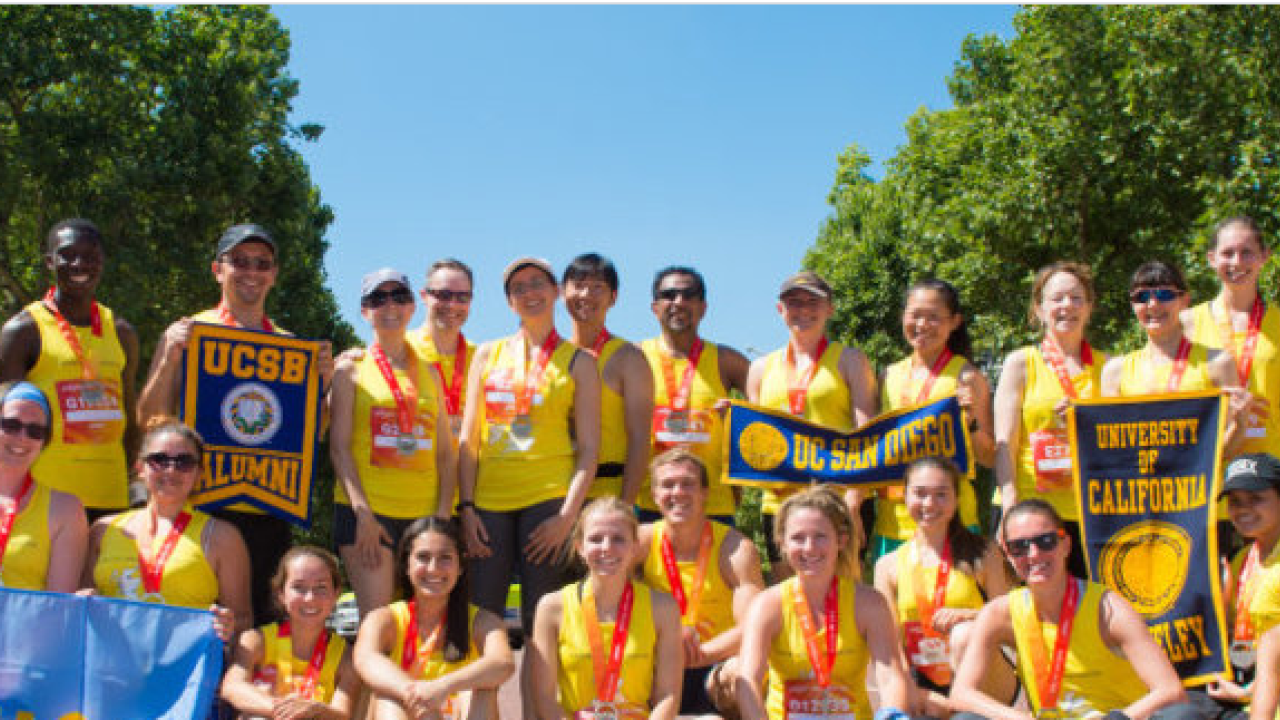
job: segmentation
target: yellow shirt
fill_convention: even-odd
[[[1064,520],[1077,521],[1080,514],[1070,482],[1064,487],[1041,491],[1037,489],[1032,442],[1033,433],[1046,430],[1060,430],[1065,438],[1066,428],[1054,410],[1057,403],[1065,396],[1057,376],[1044,359],[1038,345],[1025,347],[1026,379],[1021,408],[1019,455],[1017,466],[1016,485],[1019,499],[1038,497],[1050,503]],[[1083,372],[1071,378],[1077,397],[1082,399],[1099,397],[1101,388],[1101,370],[1106,360],[1105,354],[1092,348],[1092,363],[1086,366]]]
[[[724,540],[729,530],[727,526],[708,520],[713,532],[711,545],[696,614],[686,616],[682,614],[682,625],[697,627],[700,638],[705,641],[733,628],[735,624],[733,613],[733,589],[728,586],[720,572],[720,560]],[[653,587],[664,592],[671,593],[671,588],[662,559],[661,550],[662,539],[665,535],[665,521],[654,522],[650,547],[643,566],[644,581]],[[696,559],[676,562],[686,597],[691,598],[698,563]]]
[[[394,518],[411,519],[435,513],[440,482],[436,465],[436,445],[439,439],[437,416],[440,407],[436,384],[431,375],[434,371],[420,357],[417,361],[417,395],[415,428],[416,447],[408,455],[397,448],[397,440],[400,434],[397,407],[389,386],[370,353],[366,353],[356,367],[354,412],[350,444],[359,479],[374,513]],[[335,501],[344,505],[351,505],[345,487],[339,482],[335,484]],[[402,390],[407,395],[409,387],[406,373],[392,369]]]
[[[1255,639],[1260,637],[1266,631],[1280,624],[1280,544],[1268,556],[1262,559],[1259,566],[1254,572],[1249,584],[1254,587],[1254,593],[1247,609],[1253,624]],[[1231,597],[1236,597],[1239,575],[1251,546],[1247,546],[1232,560],[1230,581]],[[1228,609],[1228,617],[1234,613],[1235,606],[1234,601]],[[1235,626],[1228,626],[1228,631],[1231,635]]]
[[[35,482],[26,506],[14,518],[8,543],[0,560],[0,587],[30,590],[45,590],[51,547],[49,533],[50,504],[51,490],[39,482]]]
[[[767,715],[770,720],[784,720],[789,705],[793,708],[792,714],[805,712],[806,703],[820,701],[821,693],[809,658],[804,635],[794,609],[797,579],[793,577],[781,583],[781,627],[770,648],[768,663]],[[857,627],[855,608],[857,584],[841,577],[838,584],[838,633],[835,662],[832,670],[830,692],[836,709],[825,717],[838,720],[855,717],[864,720],[873,716],[866,690],[865,677],[869,656],[865,641]],[[819,629],[818,642],[825,656],[826,634],[824,617],[820,615],[813,618]]]
[[[444,657],[445,644],[442,640],[427,662],[421,665],[422,671],[420,677],[414,679],[432,680],[457,671],[479,659],[480,653],[477,647],[474,629],[477,610],[476,606],[469,606],[469,617],[472,627],[471,637],[472,643],[467,655],[461,660],[456,662],[447,662]],[[390,659],[398,667],[402,666],[404,644],[409,625],[409,601],[397,601],[388,606],[395,624],[396,633]]]
[[[442,392],[447,393],[453,381],[455,359],[454,355],[444,355],[438,351],[428,329],[424,328],[408,333],[406,337],[422,362],[426,362],[437,376]],[[465,352],[458,398],[457,415],[452,416],[455,443],[460,435],[461,419],[466,400],[467,373],[476,351],[476,345],[464,338]]]
[[[530,412],[532,432],[524,439],[512,432],[512,421],[515,415],[512,379],[518,362],[524,361],[514,350],[518,345],[513,338],[495,342],[482,376],[482,385],[485,395],[481,415],[482,436],[475,501],[479,508],[492,511],[509,511],[564,497],[574,471],[576,450],[570,433],[575,389],[570,367],[577,349],[572,343],[560,341],[546,365],[541,384],[535,389]],[[533,348],[527,370],[532,371],[537,348]]]
[[[720,377],[717,344],[704,341],[702,352],[694,372],[690,390],[688,432],[671,434],[664,427],[654,434],[654,452],[659,453],[680,443],[689,446],[706,464],[710,483],[705,510],[708,515],[733,515],[737,509],[732,490],[723,481],[723,421],[713,405],[729,396]],[[660,337],[644,340],[641,346],[652,371],[655,391],[655,428],[661,425],[660,421],[670,404],[663,368],[664,351]],[[652,500],[651,481],[647,478],[636,502],[641,508],[657,512],[657,507]],[[688,359],[671,359],[674,380],[677,390],[681,387]]]
[[[1058,704],[1058,708],[1084,714],[1089,711],[1104,714],[1112,710],[1124,709],[1147,694],[1148,690],[1127,659],[1105,645],[1099,629],[1100,616],[1099,605],[1106,588],[1099,584],[1088,582],[1078,606],[1067,652]],[[1050,661],[1057,638],[1058,624],[1039,621],[1029,590],[1022,588],[1010,592],[1009,604],[1019,660],[1018,669],[1034,710],[1040,708],[1039,688],[1035,673],[1028,667],[1032,656],[1029,643],[1035,635],[1026,634],[1023,626],[1038,627],[1045,650],[1045,658]]]
[[[802,418],[841,431],[851,431],[854,427],[851,392],[840,372],[839,364],[845,345],[834,341],[829,343],[819,360],[818,366],[809,385]],[[786,359],[788,347],[784,346],[765,357],[758,400],[760,405],[785,412],[790,412]],[[797,491],[786,492],[763,489],[761,511],[765,515],[775,515],[783,498]]]
[[[32,468],[33,476],[52,489],[76,495],[87,508],[122,509],[128,506],[128,474],[123,442],[125,423],[122,376],[126,360],[124,349],[119,340],[112,311],[99,303],[102,336],[95,336],[90,327],[71,326],[94,372],[95,381],[84,381],[80,363],[70,345],[59,331],[55,318],[42,302],[36,301],[26,307],[40,332],[41,354],[27,376],[47,397],[53,410],[50,440]]]
[[[625,402],[621,394],[614,390],[601,380],[601,417],[599,459],[599,464],[611,463],[624,464],[627,458],[627,442]],[[612,477],[597,477],[593,483],[588,494],[588,498],[617,497],[621,494],[623,478],[619,475]],[[606,366],[620,348],[626,345],[628,341],[612,336],[604,345],[597,360],[597,365],[602,378]]]
[[[1256,453],[1269,453],[1280,457],[1280,310],[1268,304],[1261,324],[1247,387],[1255,396],[1265,399],[1270,411],[1270,418],[1245,428],[1245,437],[1238,451],[1239,454]],[[1193,326],[1191,339],[1210,348],[1221,349],[1223,345],[1221,329],[1214,316],[1224,320],[1221,302],[1215,300],[1197,305],[1192,310]],[[1234,355],[1243,347],[1248,330],[1233,331],[1233,348],[1228,349]]]
[[[298,690],[308,671],[310,657],[301,658],[294,654],[291,639],[279,640],[279,624],[273,623],[259,628],[264,640],[264,656],[258,672],[273,679],[271,694],[275,697],[284,697]],[[337,673],[347,646],[346,639],[334,632],[329,632],[324,660],[314,686],[313,699],[326,703],[331,702],[337,686]],[[280,660],[283,655],[282,651],[287,652],[289,657],[288,667],[282,670]]]
[[[1193,392],[1212,389],[1216,387],[1210,376],[1207,355],[1208,348],[1200,343],[1192,342],[1185,369],[1179,386],[1171,390],[1167,388],[1175,364],[1170,362],[1153,369],[1147,359],[1147,351],[1143,349],[1124,355],[1119,390],[1119,395],[1125,397],[1160,394],[1171,392]]]
[[[634,599],[630,626],[624,649],[621,672],[614,703],[624,718],[647,718],[651,698],[656,655],[657,635],[652,613],[652,588],[633,581]],[[560,590],[563,608],[559,632],[558,654],[559,662],[558,677],[559,701],[562,708],[569,713],[590,709],[596,696],[594,665],[585,624],[586,618],[582,608],[583,583],[575,583]],[[610,651],[615,622],[601,622],[599,626],[602,649],[606,657]]]
[[[101,540],[98,559],[93,572],[95,586],[99,595],[199,609],[206,609],[219,598],[218,580],[204,553],[203,543],[210,517],[202,512],[188,509],[192,517],[164,567],[159,594],[146,591],[139,564],[137,547],[134,539],[125,535],[123,529],[133,516],[143,510],[128,511],[117,516],[106,529]],[[154,537],[150,551],[153,558],[168,534]]]
[[[915,405],[925,380],[911,377],[911,358],[907,357],[888,367],[885,372],[881,398],[881,408],[884,413]],[[876,520],[874,534],[878,536],[906,542],[914,535],[916,524],[910,515],[901,497],[896,494],[882,493],[877,496]],[[944,367],[931,388],[926,402],[956,394],[960,375],[968,361],[963,356],[953,356]],[[963,524],[970,527],[978,526],[976,494],[971,480],[962,478],[958,500],[960,517]],[[902,402],[904,387],[910,400],[906,406]]]
[[[896,604],[900,623],[920,622],[920,614],[916,599],[916,586],[917,578],[924,583],[924,593],[931,601],[937,581],[938,565],[921,567],[917,545],[913,542],[907,542],[894,551],[897,556],[897,591]],[[948,574],[943,607],[962,609],[980,609],[986,602],[976,578],[969,574],[962,572],[953,563]]]

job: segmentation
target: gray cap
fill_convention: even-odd
[[[832,294],[831,287],[824,279],[814,272],[805,270],[797,273],[788,278],[782,285],[779,291],[779,299],[790,291],[798,289],[828,300]]]
[[[223,233],[218,242],[216,257],[221,257],[240,244],[250,241],[263,242],[271,248],[273,255],[277,253],[278,249],[274,241],[266,230],[262,226],[254,224],[239,224],[229,228]]]
[[[1226,466],[1224,483],[1218,497],[1220,499],[1233,490],[1261,491],[1271,488],[1280,490],[1280,461],[1270,454],[1262,453],[1239,455]]]
[[[507,290],[512,276],[521,269],[527,266],[533,266],[538,268],[545,272],[553,285],[557,284],[556,276],[552,267],[548,261],[544,259],[529,256],[519,258],[511,262],[503,271],[503,283],[504,291]]]
[[[382,283],[391,282],[400,284],[407,290],[412,290],[408,276],[404,273],[388,267],[384,267],[369,273],[363,277],[361,285],[361,300],[372,294]]]

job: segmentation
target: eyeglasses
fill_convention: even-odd
[[[45,441],[49,434],[49,426],[37,423],[25,423],[15,418],[0,418],[0,431],[7,435],[17,435],[25,431],[28,438],[38,441]]]
[[[252,270],[259,272],[266,272],[270,270],[274,267],[274,260],[266,257],[249,257],[233,255],[226,255],[223,259],[237,270],[241,271]]]
[[[1065,536],[1065,531],[1059,530],[1030,537],[1008,540],[1004,541],[1007,555],[1012,558],[1019,558],[1028,555],[1033,545],[1042,552],[1050,552],[1056,549],[1061,541]]]
[[[687,301],[702,300],[704,295],[701,290],[695,287],[685,287],[681,288],[666,288],[658,291],[656,295],[658,299],[671,302],[681,298]]]
[[[462,304],[470,303],[473,297],[473,293],[469,291],[455,291],[444,289],[436,289],[426,288],[425,293],[439,302],[454,302]]]
[[[387,291],[376,290],[365,296],[362,300],[362,306],[373,308],[379,308],[385,305],[389,301],[399,305],[411,304],[413,301],[413,295],[408,289],[401,287],[393,290]]]
[[[191,454],[170,455],[163,453],[150,453],[142,459],[154,470],[170,469],[180,472],[188,472],[199,466],[199,458]]]
[[[1147,304],[1153,297],[1157,302],[1164,303],[1170,302],[1183,295],[1182,291],[1164,287],[1152,289],[1143,289],[1135,291],[1130,294],[1130,299],[1133,304]]]

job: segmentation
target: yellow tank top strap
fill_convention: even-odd
[[[918,548],[915,542],[908,541],[897,549],[897,592],[896,605],[901,622],[916,621],[920,619],[916,598],[918,581],[923,581],[930,598],[937,579],[938,565],[927,568],[921,568]],[[980,587],[972,575],[961,571],[953,564],[948,575],[947,587],[944,598],[944,608],[979,609],[986,603]]]
[[[656,629],[653,621],[652,590],[648,585],[632,581],[634,600],[631,623],[624,649],[621,676],[614,702],[622,717],[632,720],[648,717],[656,655]],[[582,607],[583,583],[576,583],[561,589],[562,613],[559,633],[558,654],[559,660],[558,677],[559,703],[566,712],[573,713],[591,708],[596,695],[593,661],[585,624],[586,619]],[[609,649],[614,629],[614,622],[601,622],[600,635],[606,654]]]
[[[621,464],[625,463],[627,454],[627,442],[624,398],[603,380],[605,367],[621,348],[627,344],[626,340],[615,336],[606,341],[596,362],[602,378],[601,387],[601,431],[599,453],[599,464],[614,463]],[[621,494],[622,478],[619,474],[608,477],[597,476],[589,491],[589,498],[608,497],[617,497]]]
[[[177,542],[164,568],[158,594],[146,590],[138,561],[138,552],[134,539],[124,534],[124,528],[136,514],[143,511],[129,511],[116,517],[106,529],[100,542],[99,555],[93,574],[97,591],[104,596],[159,603],[205,610],[219,598],[218,580],[204,553],[206,529],[212,519],[205,513],[187,508],[192,517],[187,527]],[[152,556],[164,541],[164,537],[155,537],[151,548]]]
[[[421,666],[422,671],[418,679],[429,680],[435,679],[457,671],[479,659],[480,655],[474,631],[478,607],[469,604],[468,610],[471,627],[471,646],[463,659],[456,662],[449,662],[444,659],[444,645],[442,641],[428,661]],[[409,601],[397,601],[388,606],[395,624],[395,639],[389,659],[399,667],[402,666],[405,638],[409,630],[409,605]]]
[[[1214,384],[1209,374],[1208,358],[1208,348],[1201,343],[1192,342],[1184,372],[1178,387],[1170,390],[1168,385],[1173,369],[1173,363],[1162,363],[1154,369],[1148,359],[1149,353],[1145,348],[1126,354],[1122,359],[1123,363],[1119,391],[1120,396],[1128,397],[1175,392],[1194,392],[1213,388]]]
[[[720,560],[723,550],[723,545],[730,528],[720,523],[709,521],[713,534],[713,538],[698,604],[697,617],[682,617],[682,624],[696,627],[704,641],[731,629],[735,624],[733,613],[733,589],[728,586],[720,570]],[[671,589],[661,554],[661,544],[666,532],[666,524],[663,519],[654,523],[650,546],[642,568],[645,582],[659,590],[670,593]],[[697,573],[697,559],[677,562],[683,586],[687,596],[691,594],[690,588]]]
[[[0,587],[30,590],[45,590],[51,547],[51,539],[49,535],[49,519],[51,499],[51,489],[36,481],[32,486],[31,494],[27,504],[14,519],[9,538],[0,566]]]
[[[310,658],[301,658],[293,655],[289,663],[290,667],[289,678],[283,675],[280,668],[280,653],[285,644],[279,640],[279,624],[273,623],[259,628],[264,640],[264,655],[259,672],[263,672],[267,668],[271,668],[274,681],[271,692],[274,697],[282,697],[298,690],[309,666]],[[330,631],[324,659],[320,672],[315,684],[315,695],[313,699],[326,703],[331,702],[337,686],[337,673],[347,646],[345,637]]]

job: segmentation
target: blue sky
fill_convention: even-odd
[[[1012,35],[1012,6],[285,6],[274,8],[294,42],[290,72],[301,84],[292,120],[325,125],[321,140],[301,148],[324,199],[335,211],[326,266],[344,315],[366,340],[370,331],[357,312],[360,276],[385,264],[403,269],[419,288],[427,264],[444,255],[458,256],[474,268],[478,287],[466,333],[477,341],[511,333],[516,323],[501,291],[501,268],[520,254],[543,256],[559,269],[578,253],[596,250],[614,259],[623,281],[609,329],[637,341],[658,332],[648,304],[653,272],[669,264],[690,264],[704,272],[710,292],[703,336],[753,354],[779,347],[787,337],[774,308],[778,286],[800,263],[830,210],[825,202],[840,151],[856,141],[880,164],[904,141],[903,124],[916,109],[949,107],[945,84],[967,33]],[[569,323],[561,308],[561,332]]]

